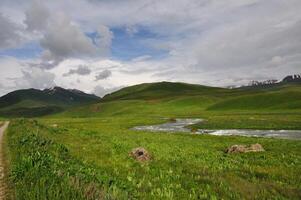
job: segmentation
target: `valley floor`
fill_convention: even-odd
[[[267,199],[301,199],[301,180],[299,176],[301,172],[301,142],[289,140],[258,138],[236,137],[164,133],[140,132],[129,130],[133,126],[162,123],[168,120],[164,114],[159,115],[119,114],[111,116],[98,116],[86,118],[78,118],[63,116],[33,120],[16,120],[11,123],[8,141],[12,159],[12,180],[15,185],[16,196],[22,199],[37,197],[52,199],[92,199],[98,197],[102,199]],[[207,123],[196,125],[198,127],[223,128],[246,128],[301,129],[300,125],[301,117],[300,113],[248,113],[208,113],[201,114],[186,113],[187,115],[207,119]],[[253,144],[260,143],[265,148],[265,152],[238,154],[226,154],[224,149],[235,144]],[[130,150],[139,147],[143,147],[148,150],[152,157],[151,161],[144,163],[137,162],[129,156]],[[28,186],[29,181],[34,185]],[[184,114],[176,117],[184,117]]]
[[[301,199],[301,142],[292,140],[231,136],[196,135],[185,133],[176,133],[137,131],[131,130],[131,127],[163,123],[174,118],[200,118],[206,121],[191,126],[192,129],[248,129],[301,130],[301,114],[300,87],[295,86],[272,88],[263,91],[251,90],[231,90],[190,85],[185,84],[157,83],[130,87],[108,96],[98,103],[71,108],[62,113],[34,120],[22,119],[12,120],[7,135],[10,163],[10,180],[14,186],[16,199]],[[240,144],[246,145],[260,143],[266,151],[237,154],[228,154],[224,151],[231,145]],[[137,161],[129,155],[132,149],[143,146],[149,153],[152,160],[142,163]]]

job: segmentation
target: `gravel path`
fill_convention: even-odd
[[[0,129],[0,200],[3,200],[8,198],[7,195],[7,190],[8,190],[6,182],[6,172],[4,168],[5,164],[4,166],[3,145],[3,136],[5,131],[9,124],[9,122],[5,122]]]

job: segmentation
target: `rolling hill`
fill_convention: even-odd
[[[155,83],[145,83],[137,85],[124,88],[110,94],[104,96],[102,99],[103,102],[107,101],[120,100],[142,99],[145,100],[159,99],[168,98],[174,98],[184,96],[207,95],[212,95],[212,96],[226,93],[230,91],[229,89],[214,87],[204,86],[200,85],[183,83],[177,82],[157,82]]]
[[[161,82],[157,83],[147,83],[128,87],[107,95],[98,103],[69,109],[58,115],[68,117],[91,117],[131,115],[142,116],[162,116],[166,117],[181,116],[185,117],[202,116],[207,113],[216,114],[219,112],[277,112],[297,112],[301,111],[301,84],[294,84],[290,83],[261,88],[242,87],[234,89],[210,87],[198,85],[194,85],[183,83]]]
[[[219,111],[252,110],[256,111],[265,110],[288,110],[301,109],[301,83],[288,83],[282,82],[277,84],[267,86],[257,87],[245,87],[236,89],[233,91],[237,91],[244,92],[240,95],[235,95],[222,101],[218,102],[206,109],[212,111]]]
[[[9,117],[34,117],[52,114],[67,110],[65,114],[71,116],[82,116],[125,115],[129,113],[144,114],[148,114],[165,113],[165,115],[190,115],[203,112],[232,111],[262,111],[301,110],[301,84],[294,82],[282,82],[275,84],[271,84],[267,86],[243,87],[233,89],[213,87],[176,82],[158,82],[154,83],[146,83],[123,88],[115,92],[106,95],[102,99],[94,95],[90,95],[77,90],[68,90],[58,87],[42,90],[31,89],[25,90],[19,90],[8,94],[0,98],[0,116]]]
[[[65,110],[66,108],[98,102],[100,98],[94,95],[87,94],[83,92],[78,90],[74,90],[66,89],[59,87],[54,87],[54,88],[42,90],[32,89],[19,90],[9,93],[5,95],[0,98],[0,116],[9,117],[32,117],[45,115],[54,113]]]

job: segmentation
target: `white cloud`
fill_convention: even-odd
[[[100,25],[98,28],[96,33],[97,33],[95,40],[96,45],[99,47],[99,50],[101,54],[106,55],[108,54],[110,49],[113,37],[113,32],[107,27],[103,25]]]
[[[62,11],[55,12],[55,14],[49,10],[41,1],[34,0],[31,6],[26,12],[26,17],[24,21],[27,26],[28,30],[37,32],[41,34],[40,44],[44,51],[41,56],[40,66],[47,69],[53,68],[65,59],[70,58],[82,58],[100,56],[103,54],[108,54],[111,45],[111,41],[113,37],[113,33],[109,29],[109,28],[103,25],[99,25],[96,30],[97,35],[93,43],[92,39],[85,34],[79,25],[73,21]]]
[[[112,72],[111,71],[106,69],[106,70],[103,71],[99,73],[95,76],[95,80],[97,81],[106,79],[112,75]]]
[[[15,79],[15,83],[17,88],[33,88],[42,89],[51,87],[55,86],[55,82],[54,81],[55,75],[52,73],[51,73],[39,68],[32,68],[28,70],[22,70],[22,76]]]
[[[40,61],[35,59],[35,63],[42,64],[51,72],[55,74],[55,82],[65,87],[75,87],[87,91],[92,91],[97,85],[94,77],[106,70],[111,72],[110,78],[101,81],[104,88],[148,82],[167,80],[172,81],[180,81],[223,86],[231,84],[244,84],[252,80],[257,80],[275,78],[279,79],[288,74],[300,73],[301,57],[301,0],[247,0],[243,1],[231,0],[226,1],[210,0],[147,0],[143,1],[135,0],[124,1],[116,0],[107,1],[55,0],[46,2],[34,1],[28,12],[24,15],[26,3],[20,0],[12,1],[0,0],[2,4],[0,11],[7,13],[11,20],[6,17],[0,16],[0,25],[5,23],[8,28],[0,30],[0,46],[6,47],[15,46],[19,36],[17,24],[25,21],[29,29],[38,30],[42,34],[38,38],[44,51]],[[150,48],[167,51],[167,55],[160,58],[152,55],[140,56],[129,61],[121,61],[114,55],[110,59],[110,50],[114,36],[113,32],[114,28],[126,29],[127,34],[134,37],[142,29],[154,37],[143,38],[143,33],[139,35],[139,41]],[[75,73],[71,76],[66,77],[62,75],[80,65],[89,66],[91,73],[85,76]],[[93,40],[85,33],[96,33],[97,37]],[[45,9],[49,10],[49,18]]]
[[[139,62],[149,60],[152,58],[150,55],[142,55],[144,56],[135,57],[135,58],[130,61],[134,62]]]
[[[74,74],[83,75],[89,75],[91,72],[91,70],[89,69],[90,68],[84,65],[81,65],[79,66],[75,69],[71,69],[66,73],[62,75],[65,76],[69,76]]]
[[[49,11],[45,5],[40,1],[38,0],[34,0],[28,10],[25,11],[26,18],[24,22],[27,26],[27,29],[31,31],[39,31],[43,30],[47,27],[48,23],[48,19],[50,15]]]
[[[29,67],[28,65],[24,65],[23,62],[28,62],[30,60],[21,61],[12,57],[0,57],[0,70],[4,73],[0,73],[0,84],[4,86],[0,88],[0,95],[4,95],[4,94],[14,90],[28,88],[38,88],[40,89],[50,87],[55,85],[54,78],[55,78],[55,74],[46,71],[36,67]]]
[[[1,89],[4,91],[2,92],[4,92],[10,89],[11,90],[15,89],[15,84],[13,80],[13,79],[18,77],[22,75],[21,70],[24,69],[24,68],[21,63],[21,62],[16,59],[12,57],[0,57],[0,72],[1,70],[0,77],[0,83],[5,87]],[[0,95],[2,94],[4,93],[0,93]]]
[[[109,88],[105,88],[99,85],[97,85],[92,92],[94,94],[100,97],[102,97],[107,94],[111,93],[118,90],[122,88],[123,87],[115,87]]]
[[[93,54],[96,50],[95,46],[93,46],[92,41],[87,38],[77,26],[73,24],[68,17],[63,14],[58,14],[50,23],[46,30],[44,37],[40,41],[41,45],[44,49],[43,59],[48,62],[61,61],[69,57],[83,57]]]
[[[22,41],[22,35],[20,34],[21,28],[22,27],[20,27],[9,19],[9,18],[0,13],[0,50],[3,49],[15,47]]]

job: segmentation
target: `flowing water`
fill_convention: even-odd
[[[194,134],[206,134],[223,136],[229,136],[234,135],[238,136],[259,137],[277,138],[288,139],[301,140],[301,130],[258,130],[236,129],[215,130],[203,129],[199,129],[193,132],[186,126],[194,124],[204,121],[201,119],[177,119],[173,122],[169,122],[161,124],[156,125],[142,126],[137,126],[133,128],[133,130],[159,132],[190,132]]]

